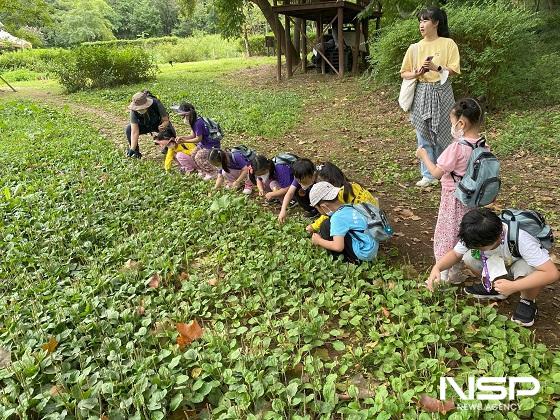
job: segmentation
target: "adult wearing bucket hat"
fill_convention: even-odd
[[[312,186],[309,195],[310,205],[315,207],[321,214],[330,217],[321,224],[320,233],[313,233],[311,239],[313,244],[326,249],[335,258],[342,255],[345,262],[358,264],[363,261],[371,261],[376,257],[378,249],[378,243],[367,231],[367,221],[364,215],[350,205],[344,205],[338,198],[340,189],[327,182],[321,181]]]
[[[169,119],[168,114],[161,102],[147,91],[142,91],[133,95],[132,100],[128,108],[130,111],[130,122],[126,128],[125,131],[129,146],[127,153],[127,157],[139,158],[142,156],[140,152],[138,141],[140,135],[155,132],[159,133],[161,138],[169,138],[176,137],[176,132]]]

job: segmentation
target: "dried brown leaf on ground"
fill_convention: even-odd
[[[5,368],[7,368],[11,363],[11,352],[5,349],[0,347],[0,369]]]
[[[450,411],[456,408],[453,400],[442,401],[438,399],[429,396],[425,394],[423,394],[418,402],[420,406],[427,412],[445,414]]]
[[[203,334],[203,330],[195,319],[188,324],[184,323],[177,323],[176,328],[180,335],[177,338],[177,343],[181,349],[190,344],[195,340],[201,338]]]
[[[158,288],[160,283],[160,278],[159,274],[155,273],[157,274],[152,275],[148,284],[149,287],[152,288]]]
[[[58,345],[58,342],[55,337],[51,337],[48,342],[42,345],[41,347],[42,349],[47,351],[48,354],[53,353],[56,349]]]

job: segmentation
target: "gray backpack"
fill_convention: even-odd
[[[461,144],[471,147],[473,150],[469,159],[466,172],[463,177],[459,177],[454,172],[450,173],[454,180],[460,179],[456,186],[455,197],[462,203],[469,208],[473,208],[485,206],[493,202],[496,198],[500,190],[501,182],[499,175],[500,169],[500,164],[496,156],[489,151],[485,144],[485,139],[481,138],[476,144],[472,144],[464,140],[459,141]]]
[[[367,230],[363,232],[368,234],[378,241],[383,241],[389,239],[393,234],[393,230],[384,212],[379,208],[369,203],[362,203],[358,204],[348,205],[352,207],[365,217],[367,224]]]
[[[205,124],[209,131],[209,136],[211,140],[219,142],[223,139],[224,135],[224,133],[220,125],[214,120],[206,117],[202,117],[203,120]]]
[[[292,165],[300,158],[296,155],[291,153],[281,153],[272,159],[272,160],[275,165],[278,164]]]
[[[239,153],[244,156],[247,160],[252,161],[257,155],[256,151],[244,145],[239,145],[232,147],[230,150],[231,153],[235,153],[233,152]]]
[[[508,232],[507,243],[512,256],[517,258],[521,258],[518,245],[519,239],[519,229],[523,230],[540,241],[541,247],[550,250],[552,247],[554,240],[552,229],[546,222],[544,217],[539,212],[530,210],[507,209],[502,211],[500,217],[502,221],[508,225]]]

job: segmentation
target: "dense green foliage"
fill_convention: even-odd
[[[146,418],[161,419],[176,408],[209,409],[213,419],[330,417],[431,419],[414,403],[423,392],[436,397],[439,377],[446,374],[464,382],[467,375],[494,376],[531,374],[541,380],[542,390],[536,397],[520,399],[519,409],[506,417],[545,419],[560,415],[560,355],[532,342],[530,332],[511,323],[491,307],[457,300],[451,288],[432,295],[398,270],[389,270],[380,263],[356,267],[334,262],[322,251],[311,246],[297,219],[277,228],[274,216],[249,199],[229,194],[208,196],[209,184],[175,175],[161,177],[161,167],[148,162],[127,161],[104,140],[68,114],[20,102],[0,103],[0,134],[10,133],[10,141],[0,141],[1,189],[0,200],[1,229],[0,292],[0,349],[10,352],[11,363],[0,371],[0,416],[55,418]],[[196,320],[206,329],[203,337],[182,350],[176,345],[176,323]],[[478,418],[479,412],[452,412],[450,419]],[[160,275],[157,287],[148,287],[153,274]],[[491,411],[492,419],[507,418],[498,411]]]
[[[236,57],[241,55],[240,50],[234,41],[227,40],[218,35],[207,35],[203,36],[195,36],[182,39],[177,44],[165,44],[158,47],[153,50],[154,55],[158,61],[163,63],[171,61],[180,63]]]
[[[54,72],[62,85],[70,92],[87,89],[94,89],[115,86],[149,80],[155,77],[157,67],[148,53],[141,48],[135,47],[111,48],[104,46],[81,46],[66,52],[60,56]]]
[[[82,45],[103,45],[112,47],[117,46],[131,46],[129,45],[141,46],[145,48],[151,48],[158,47],[162,45],[170,44],[174,45],[179,42],[180,38],[175,36],[168,36],[164,37],[145,38],[131,39],[118,39],[106,41],[83,42]]]
[[[57,48],[53,48],[51,49],[30,49],[23,51],[5,53],[0,55],[0,71],[10,70],[25,69],[38,72],[51,73],[58,62],[59,57],[65,50]]]
[[[451,36],[459,46],[461,57],[461,75],[453,80],[456,96],[475,95],[486,95],[493,105],[497,105],[514,102],[524,102],[529,96],[550,102],[560,99],[558,90],[550,89],[559,79],[558,73],[555,69],[560,65],[560,54],[552,48],[551,43],[539,39],[537,31],[548,30],[548,25],[541,20],[539,16],[525,9],[514,7],[507,1],[481,4],[477,7],[467,6],[451,6],[447,9]],[[417,19],[409,19],[394,24],[382,30],[380,39],[372,43],[372,58],[373,74],[376,81],[396,87],[400,85],[401,80],[398,74],[404,54],[409,45],[420,40]]]

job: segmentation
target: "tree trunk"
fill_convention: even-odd
[[[282,48],[284,54],[286,53],[284,45],[285,45],[285,31],[283,26],[277,18],[276,18],[269,0],[249,0],[260,8],[267,21],[275,35],[278,42],[278,47]],[[290,39],[289,46],[290,52],[294,60],[295,60],[294,64],[299,64],[300,60],[297,53],[292,41]]]
[[[245,47],[246,56],[249,57],[251,56],[251,53],[249,45],[248,32],[247,25],[244,25],[243,32],[243,36]]]

